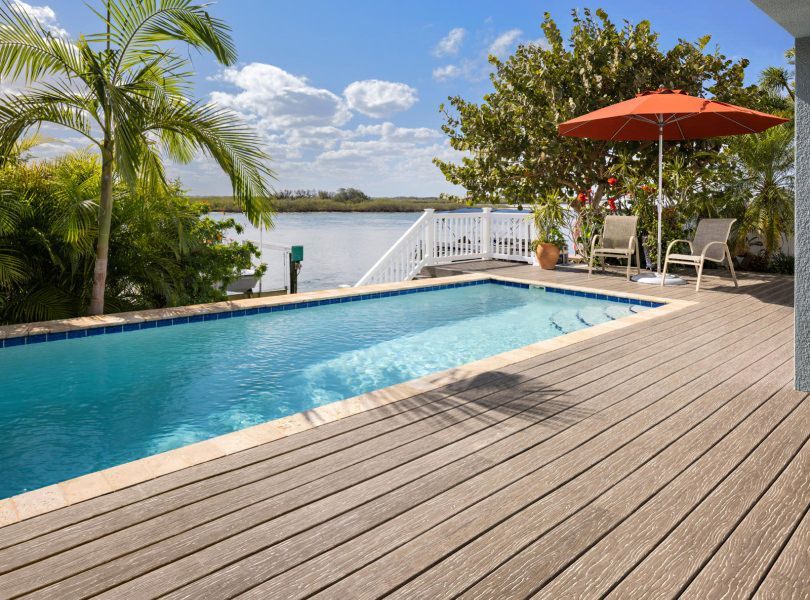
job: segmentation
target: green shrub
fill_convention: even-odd
[[[774,273],[790,275],[794,275],[795,263],[795,257],[791,255],[787,255],[781,252],[778,252],[771,257],[769,267],[769,271]]]
[[[101,166],[94,155],[74,154],[57,160],[40,163],[9,162],[0,169],[0,323],[13,323],[72,317],[84,314],[91,296]],[[191,201],[176,183],[164,191],[130,190],[124,187],[116,188],[111,232],[106,301],[110,311],[134,310],[217,301],[225,297],[219,286],[235,279],[243,269],[248,269],[259,250],[252,244],[225,240],[226,231],[239,228],[230,218],[219,222],[204,217],[208,210],[204,204]]]

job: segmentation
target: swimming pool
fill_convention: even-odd
[[[648,309],[655,304],[560,293],[524,285],[486,280],[366,296],[275,307],[219,315],[217,319],[166,327],[151,322],[151,328],[111,335],[91,335],[49,343],[6,344],[0,351],[0,494],[1,498],[374,390]]]

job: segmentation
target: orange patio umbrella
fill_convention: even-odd
[[[639,279],[646,283],[660,282],[662,241],[661,218],[663,203],[662,176],[663,140],[690,140],[761,132],[771,127],[789,121],[784,118],[718,101],[692,96],[682,91],[660,88],[656,90],[639,93],[636,97],[592,112],[559,124],[558,129],[560,135],[603,140],[644,141],[657,139],[659,143],[658,182],[658,254],[656,278]]]

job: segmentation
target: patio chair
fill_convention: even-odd
[[[735,287],[739,287],[737,280],[730,251],[727,243],[732,226],[736,219],[700,219],[693,240],[675,240],[670,243],[667,249],[661,281],[663,287],[669,263],[695,266],[697,273],[696,293],[699,290],[705,261],[711,261],[717,263],[727,262]],[[690,254],[679,254],[671,252],[676,243],[685,243],[689,245]]]
[[[640,264],[638,243],[636,235],[637,216],[606,216],[602,233],[595,235],[592,241],[588,273],[589,278],[593,269],[594,260],[598,256],[603,258],[602,268],[604,272],[604,257],[627,258],[627,268],[626,277],[629,282],[633,254],[635,254],[637,270],[640,274]],[[599,247],[596,246],[599,241]]]

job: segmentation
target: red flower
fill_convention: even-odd
[[[587,202],[588,198],[588,194],[585,192],[580,192],[577,197],[579,201],[583,204]]]
[[[608,203],[610,211],[615,213],[617,211],[616,200],[616,199],[617,198],[613,197],[608,199]]]
[[[615,177],[611,177],[607,179],[607,183],[612,187],[616,185],[618,183],[618,179]]]

